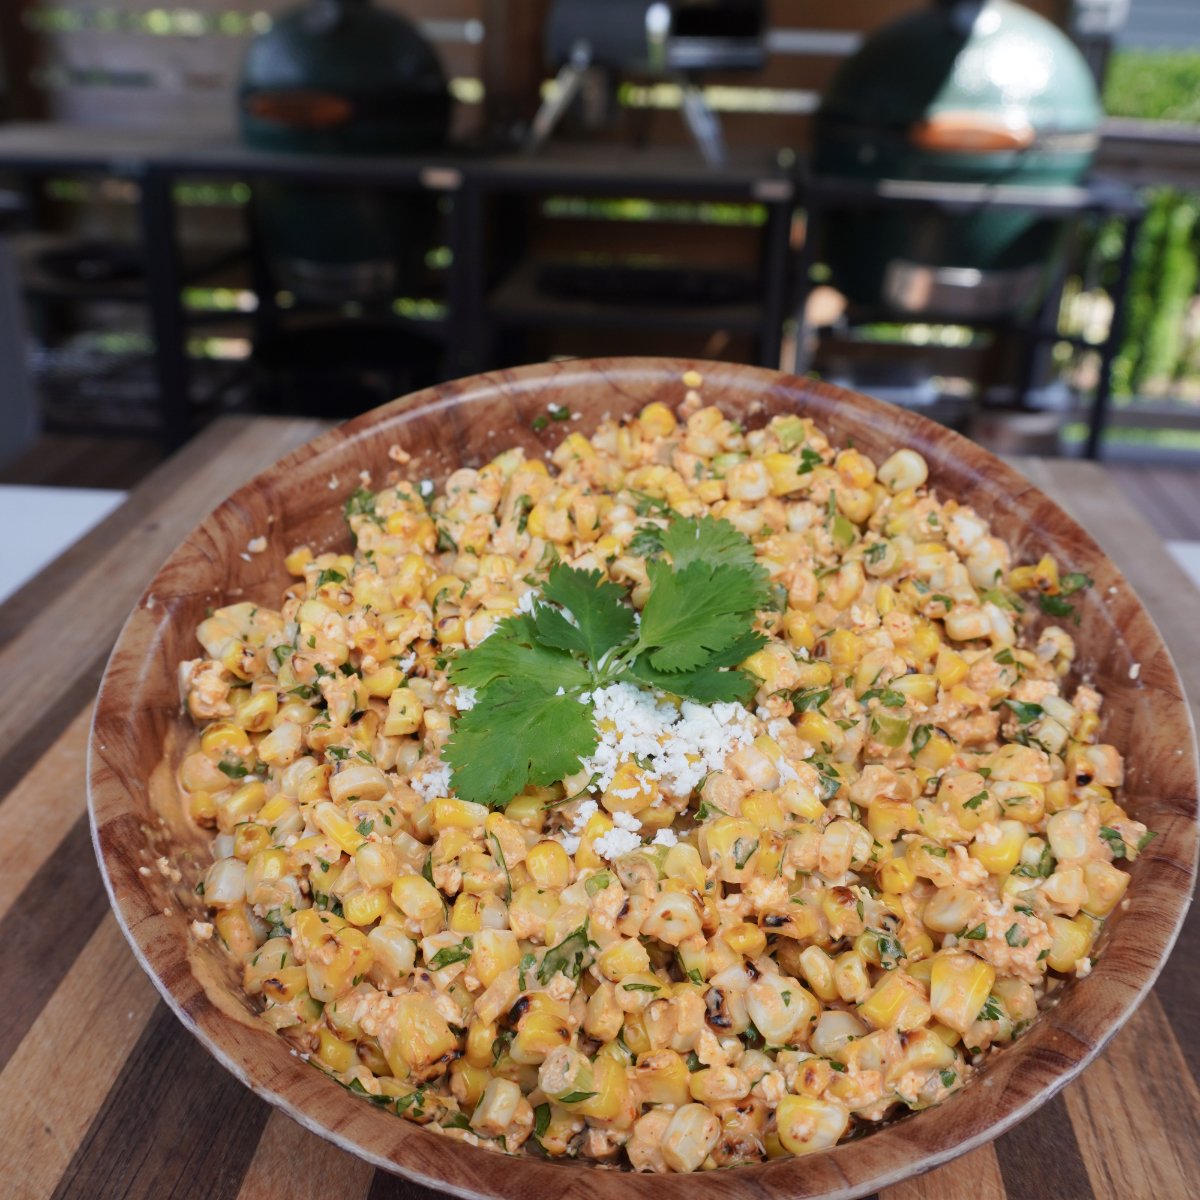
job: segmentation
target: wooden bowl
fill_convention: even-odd
[[[679,1200],[753,1193],[763,1198],[852,1197],[888,1186],[978,1146],[1031,1114],[1079,1072],[1113,1036],[1151,986],[1172,947],[1192,893],[1197,851],[1197,765],[1193,727],[1179,678],[1158,632],[1128,583],[1086,532],[1026,480],[973,443],[912,413],[833,387],[749,367],[650,359],[613,359],[535,366],[451,383],[402,399],[344,425],[298,450],[234,494],[191,534],[155,577],[119,637],[102,684],[91,739],[88,795],[95,846],[114,909],[135,953],[180,1021],[238,1078],[307,1127],[382,1168],[458,1195],[550,1200],[601,1195]],[[171,770],[189,726],[180,713],[175,664],[198,653],[193,631],[208,606],[245,598],[275,605],[287,580],[282,559],[293,546],[348,547],[341,507],[365,468],[380,480],[389,467],[388,448],[398,444],[413,456],[412,470],[439,480],[458,465],[477,465],[514,443],[539,456],[574,429],[590,432],[604,416],[634,413],[649,401],[681,402],[689,369],[703,375],[703,398],[752,426],[782,411],[813,416],[836,444],[848,440],[878,460],[904,445],[924,453],[938,492],[970,502],[1011,545],[1019,561],[1052,552],[1064,570],[1084,571],[1096,581],[1082,596],[1077,669],[1106,695],[1104,737],[1127,753],[1124,805],[1159,835],[1133,866],[1127,909],[1109,923],[1091,977],[1068,983],[1030,1031],[991,1063],[981,1079],[947,1101],[814,1156],[691,1176],[647,1176],[489,1153],[431,1133],[361,1101],[305,1062],[254,1014],[222,950],[189,937],[188,924],[200,908],[193,889],[203,870],[203,846],[180,817]],[[571,421],[536,422],[552,402],[571,411]],[[183,873],[178,884],[154,866],[161,853]],[[247,542],[267,534],[267,552],[246,555]]]

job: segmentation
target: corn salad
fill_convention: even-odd
[[[439,491],[394,469],[377,492],[357,491],[346,506],[354,553],[292,551],[286,565],[295,579],[276,610],[241,602],[212,612],[196,630],[206,656],[181,665],[181,695],[200,732],[177,772],[186,813],[214,837],[197,936],[220,936],[266,1020],[315,1064],[368,1101],[472,1145],[665,1172],[709,1169],[814,1152],[894,1113],[935,1105],[968,1083],[992,1052],[1019,1036],[1065,977],[1088,973],[1096,936],[1127,890],[1127,864],[1153,835],[1121,809],[1122,755],[1099,740],[1102,696],[1073,678],[1069,594],[1090,582],[1049,559],[1020,566],[969,505],[937,496],[921,455],[903,447],[879,464],[854,448],[835,449],[811,420],[788,414],[748,432],[690,390],[677,411],[657,402],[588,436],[571,431],[545,461],[509,449],[481,468],[454,471]],[[457,797],[441,750],[478,698],[448,680],[449,664],[514,614],[533,611],[552,563],[599,571],[642,610],[650,583],[638,537],[679,517],[717,517],[744,535],[769,578],[773,603],[756,617],[765,641],[739,667],[752,678],[753,699],[709,707],[620,682],[593,696],[600,744],[576,774],[489,807]]]

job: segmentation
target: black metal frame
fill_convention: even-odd
[[[1127,288],[1135,245],[1146,208],[1133,187],[1098,177],[1081,185],[1044,188],[1021,185],[940,183],[885,180],[870,182],[830,177],[810,177],[802,188],[808,224],[797,267],[794,307],[798,353],[797,371],[804,371],[809,329],[806,320],[807,301],[814,284],[812,274],[820,253],[824,221],[831,208],[900,209],[934,208],[955,215],[984,211],[1019,211],[1073,222],[1084,216],[1119,218],[1125,223],[1125,235],[1112,292],[1113,316],[1105,342],[1096,345],[1061,335],[1056,328],[1056,312],[1045,303],[1019,332],[1032,345],[1064,341],[1099,352],[1097,385],[1092,400],[1085,456],[1098,461],[1111,408],[1112,366],[1124,335]],[[995,327],[995,323],[956,317],[956,323],[976,328]]]
[[[186,333],[190,319],[181,299],[184,279],[175,227],[174,183],[185,178],[277,179],[327,187],[427,191],[452,198],[449,237],[452,254],[444,335],[447,375],[467,374],[487,367],[482,351],[498,324],[488,305],[487,216],[489,205],[513,197],[564,193],[597,196],[730,200],[763,204],[768,211],[761,247],[762,298],[752,321],[761,365],[778,366],[786,319],[796,315],[800,348],[805,342],[804,314],[824,218],[831,206],[935,208],[954,213],[991,209],[1018,209],[1049,217],[1112,216],[1126,221],[1126,239],[1113,292],[1114,320],[1100,351],[1100,378],[1092,404],[1087,456],[1098,458],[1111,403],[1111,367],[1123,334],[1126,284],[1144,207],[1132,188],[1100,179],[1078,187],[1039,188],[1022,185],[931,184],[887,180],[873,183],[804,176],[765,154],[739,155],[724,170],[709,170],[688,151],[633,151],[620,147],[562,147],[542,157],[346,158],[270,153],[248,148],[231,138],[179,144],[161,134],[142,140],[131,134],[106,151],[104,137],[63,127],[26,125],[0,128],[0,171],[34,177],[55,174],[98,174],[134,180],[140,187],[140,224],[147,251],[147,281],[165,442],[174,449],[193,432]],[[798,257],[790,247],[792,216],[799,205],[807,209],[808,231]],[[1035,341],[1061,340],[1045,311],[1025,333]],[[644,310],[633,319],[616,307],[609,324],[645,326]],[[269,295],[260,319],[271,320]],[[679,328],[664,316],[657,328]]]

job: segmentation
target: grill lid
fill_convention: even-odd
[[[979,153],[1022,150],[1047,134],[1087,133],[1097,128],[1102,112],[1094,80],[1083,57],[1067,36],[1044,18],[1009,0],[957,0],[917,12],[877,32],[841,67],[822,101],[820,116],[824,122],[905,131],[922,150]]]

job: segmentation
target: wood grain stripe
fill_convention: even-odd
[[[20,1148],[19,1186],[7,1194],[37,1200],[51,1195],[137,1041],[157,1001],[157,993],[136,962],[111,913],[106,915],[0,1074],[0,1110],[4,1115],[5,1144]]]
[[[272,1110],[238,1195],[239,1200],[330,1200],[330,1180],[337,1180],[336,1193],[338,1200],[364,1200],[370,1190],[374,1172],[371,1166],[312,1134],[278,1110]]]
[[[1187,1068],[1176,1037],[1155,995],[1150,996],[1098,1061],[1063,1096],[1096,1195],[1166,1197],[1195,1170],[1194,1149],[1200,1145],[1200,1089]]]
[[[1008,1196],[995,1149],[991,1144],[978,1149],[946,1166],[902,1183],[881,1193],[879,1200],[962,1200],[968,1194],[971,1200],[1005,1200]],[[964,1181],[969,1181],[969,1188],[964,1188]]]
[[[368,1193],[367,1200],[444,1200],[444,1194],[410,1182],[386,1172],[377,1170]]]
[[[108,902],[93,855],[87,817],[80,815],[51,856],[46,859],[0,924],[0,946],[4,946],[4,968],[0,973],[0,1013],[6,1014],[0,1024],[0,1065],[6,1063],[108,911]]]
[[[150,1195],[159,1200],[192,1200],[200,1180],[205,1200],[235,1200],[269,1114],[270,1107],[232,1077],[193,1038],[183,1033],[173,1012],[159,1002],[104,1106],[90,1127],[55,1189],[54,1200],[94,1200],[98,1196]]]
[[[1035,1114],[997,1140],[996,1154],[1008,1200],[1034,1200],[1041,1197],[1053,1197],[1057,1200],[1084,1200],[1092,1195],[1089,1178],[1064,1101],[1061,1094],[1038,1109]]]
[[[33,769],[8,794],[8,803],[0,804],[0,918],[4,917],[11,906],[50,855],[57,850],[62,835],[72,827],[85,810],[85,770],[88,732],[92,707],[89,703]]]
[[[281,420],[277,421],[236,421],[205,434],[188,475],[181,475],[173,462],[166,464],[126,502],[139,519],[125,535],[53,597],[42,597],[42,603],[24,622],[21,635],[0,650],[0,679],[20,682],[21,701],[0,708],[0,778],[16,778],[65,726],[64,698],[78,697],[80,703],[94,692],[109,648],[153,572],[202,517],[249,477],[326,427],[315,421]],[[36,752],[28,750],[32,728]],[[72,702],[66,711],[71,716],[77,710]]]

